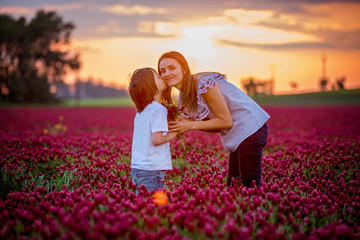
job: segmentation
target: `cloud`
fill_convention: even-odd
[[[32,8],[23,6],[8,6],[4,7],[0,7],[0,14],[5,14],[22,15],[27,15],[32,13],[35,11]]]
[[[261,11],[257,10],[257,11],[252,10],[240,9],[227,9],[224,11],[224,15],[230,19],[230,18],[235,19],[237,23],[241,23],[243,25],[247,25],[256,23],[260,21],[265,20],[269,18],[273,15],[273,12],[269,11]]]
[[[316,5],[303,5],[306,14],[300,14],[294,15],[283,13],[275,14],[269,18],[259,21],[256,25],[270,29],[274,29],[289,32],[297,32],[313,36],[319,40],[311,43],[304,43],[299,42],[296,44],[284,44],[281,46],[271,46],[274,48],[282,48],[286,49],[291,47],[298,48],[302,46],[305,48],[342,48],[346,49],[350,48],[359,49],[360,43],[360,18],[356,17],[360,11],[360,4],[356,3],[333,2],[329,3],[324,3]],[[260,46],[264,48],[268,46]]]
[[[233,41],[225,39],[220,39],[216,42],[221,45],[225,45],[244,48],[252,48],[270,50],[291,50],[314,49],[323,49],[321,50],[328,49],[359,49],[360,51],[360,44],[341,44],[329,42],[300,42],[278,43],[270,43],[268,44],[254,43],[235,41]]]
[[[0,13],[3,14],[10,14],[19,16],[28,15],[35,13],[38,9],[42,9],[48,11],[57,11],[59,12],[71,10],[82,8],[84,4],[80,2],[75,2],[73,3],[64,4],[48,5],[43,5],[38,7],[32,6],[12,6],[14,5],[8,6],[0,7]]]
[[[290,32],[300,32],[306,34],[311,35],[315,37],[321,41],[331,43],[328,47],[337,48],[359,48],[360,44],[360,28],[349,29],[348,30],[346,26],[342,27],[335,24],[331,25],[323,25],[319,23],[307,24],[301,24],[293,23],[295,24],[281,23],[266,23],[264,22],[257,25],[271,29],[275,29]]]
[[[76,27],[74,34],[77,38],[102,38],[125,37],[138,37],[159,38],[181,36],[183,28],[191,25],[214,29],[215,39],[222,38],[221,44],[254,43],[251,38],[256,38],[265,41],[264,47],[268,44],[278,44],[277,48],[301,47],[322,47],[326,41],[326,46],[335,48],[344,47],[349,48],[358,46],[359,39],[360,19],[357,14],[360,10],[360,1],[304,0],[295,1],[281,0],[225,0],[221,1],[215,0],[200,1],[186,0],[181,1],[145,0],[124,0],[114,4],[114,0],[107,0],[97,1],[93,0],[85,1],[79,0],[75,2],[64,0],[59,5],[57,0],[18,0],[17,4],[22,6],[13,6],[13,0],[3,0],[0,12],[5,13],[23,15],[34,14],[37,9],[55,10],[67,21],[73,22]],[[277,37],[283,39],[281,44],[273,39]],[[265,33],[272,32],[273,38]]]
[[[84,44],[80,45],[79,44],[74,46],[73,45],[72,50],[76,52],[82,52],[80,53],[86,52],[94,54],[98,54],[102,52],[103,51],[99,48],[95,48],[88,44]]]
[[[65,4],[49,5],[45,5],[41,8],[48,11],[67,11],[71,10],[80,9],[84,6],[84,4],[80,2],[75,2],[73,3]]]
[[[94,35],[104,37],[130,37],[160,38],[173,37],[174,33],[167,31],[160,27],[160,31],[157,22],[142,20],[144,21],[129,21],[127,24],[125,21],[117,20],[109,20],[102,25],[92,27],[89,31],[92,31]],[[131,25],[131,27],[128,26]]]
[[[167,10],[164,8],[155,8],[141,5],[125,6],[127,5],[116,4],[118,5],[113,5],[100,8],[104,11],[110,12],[115,14],[126,15],[140,15],[159,14],[166,14]]]

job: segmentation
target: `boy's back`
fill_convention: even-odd
[[[155,101],[147,105],[141,113],[137,113],[134,120],[134,127],[131,160],[131,168],[142,170],[165,170],[172,169],[170,148],[168,141],[167,143],[156,146],[152,143],[152,134],[156,132],[168,132],[167,117],[167,109],[159,103]]]

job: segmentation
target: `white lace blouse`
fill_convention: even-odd
[[[241,90],[226,80],[224,75],[214,72],[204,72],[194,75],[197,79],[198,89],[197,94],[198,102],[198,106],[196,111],[192,113],[186,112],[182,114],[183,117],[198,121],[208,117],[212,119],[216,117],[209,108],[206,102],[203,98],[201,94],[207,92],[207,89],[213,87],[214,85],[218,85],[222,95],[229,109],[233,122],[233,127],[228,130],[220,130],[220,136],[225,149],[231,151],[235,151],[242,141],[254,133],[266,123],[270,116],[254,101]],[[179,99],[181,99],[181,93],[180,91]]]

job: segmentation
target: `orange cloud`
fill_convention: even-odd
[[[84,4],[79,2],[75,2],[75,3],[66,4],[54,5],[44,5],[42,8],[42,9],[50,11],[55,11],[53,10],[60,11],[64,11],[76,9],[82,8]]]
[[[10,6],[6,7],[0,7],[0,13],[3,14],[11,14],[26,15],[34,12],[34,10],[33,8],[18,6]]]
[[[163,8],[154,8],[146,6],[137,5],[131,6],[127,6],[119,4],[118,4],[116,5],[115,5],[107,7],[103,7],[102,10],[117,14],[126,15],[139,15],[158,14],[165,14],[166,12],[167,11]]]
[[[360,30],[360,20],[359,16],[360,10],[360,3],[338,2],[334,2],[332,3],[324,3],[316,5],[308,4],[304,6],[304,7],[309,14],[309,17],[304,17],[305,22],[305,26],[311,26],[311,29],[324,29],[341,31],[345,31]]]

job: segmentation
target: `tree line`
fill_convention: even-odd
[[[273,79],[269,79],[265,80],[257,79],[251,76],[250,77],[244,78],[241,80],[241,84],[245,92],[250,96],[255,96],[259,94],[265,94],[272,95],[273,93],[273,86],[274,82]]]
[[[75,99],[79,100],[81,99],[100,98],[129,97],[128,91],[124,88],[120,89],[115,87],[103,85],[101,82],[97,83],[91,78],[87,79],[77,80],[74,84],[68,84],[62,83],[58,85],[56,95],[60,99]]]
[[[9,15],[5,14],[0,15],[0,73],[1,101],[16,102],[20,103],[29,102],[40,102],[45,103],[58,101],[56,94],[56,86],[63,83],[63,78],[69,71],[76,71],[80,69],[80,65],[79,54],[75,53],[70,50],[71,33],[75,29],[75,25],[70,22],[65,22],[56,12],[39,10],[28,23],[24,17],[16,19]]]

